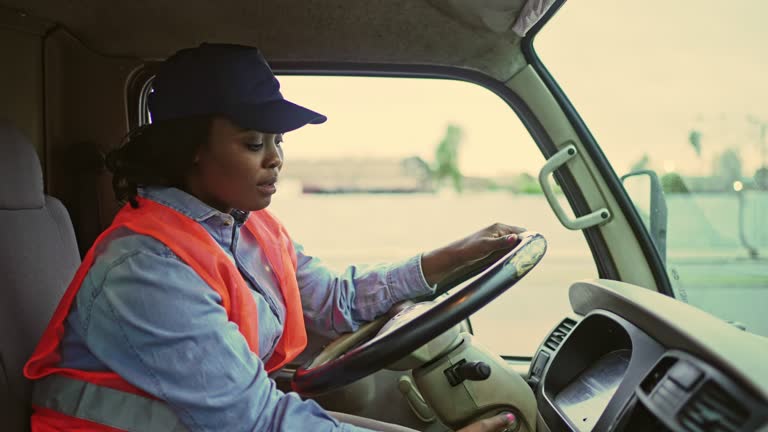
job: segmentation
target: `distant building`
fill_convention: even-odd
[[[735,181],[724,177],[716,176],[683,176],[683,180],[686,186],[688,191],[698,193],[714,193],[725,192],[729,193],[733,192],[733,182]],[[750,178],[742,178],[744,177],[738,179],[744,186],[750,189],[756,187],[754,180]]]
[[[434,192],[428,164],[418,157],[410,157],[403,159],[378,159],[348,158],[321,160],[291,160],[286,163],[281,174],[282,178],[289,182],[299,182],[302,193],[409,193]]]

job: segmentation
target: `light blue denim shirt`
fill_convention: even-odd
[[[258,310],[259,354],[254,356],[235,324],[229,322],[219,295],[162,243],[152,238],[123,229],[113,232],[96,251],[96,258],[81,287],[67,319],[61,350],[61,366],[86,370],[112,370],[145,391],[167,402],[191,431],[314,431],[361,430],[334,420],[314,401],[302,401],[296,394],[280,392],[262,366],[271,355],[282,332],[285,310],[277,283],[255,239],[248,231],[240,229],[246,213],[223,214],[176,188],[148,188],[140,192],[143,196],[175,209],[201,224],[233,260],[251,288]],[[297,276],[307,328],[329,336],[356,330],[359,325],[385,312],[396,302],[432,292],[423,275],[420,255],[399,264],[362,269],[351,265],[342,275],[330,271],[316,258],[306,255],[302,247],[296,243],[298,263]]]

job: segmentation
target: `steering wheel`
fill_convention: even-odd
[[[543,257],[547,248],[547,242],[541,234],[534,232],[519,233],[520,241],[516,246],[481,273],[474,281],[442,298],[431,302],[421,303],[403,310],[388,323],[389,318],[385,316],[363,326],[353,333],[341,337],[329,345],[313,359],[298,368],[293,377],[292,389],[303,396],[313,396],[339,388],[380,370],[407,355],[464,320],[500,295],[524,277]]]

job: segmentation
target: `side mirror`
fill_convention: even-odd
[[[654,170],[637,170],[622,176],[621,180],[641,216],[648,227],[663,263],[666,262],[666,243],[668,216],[668,210],[662,186],[658,176]]]

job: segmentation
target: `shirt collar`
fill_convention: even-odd
[[[152,186],[150,187],[144,187],[139,189],[139,195],[167,206],[185,215],[198,222],[202,222],[214,216],[222,215],[223,213],[209,206],[201,201],[196,197],[186,192],[174,187],[162,187]],[[247,220],[248,213],[238,210],[233,210],[231,214],[238,222]]]

